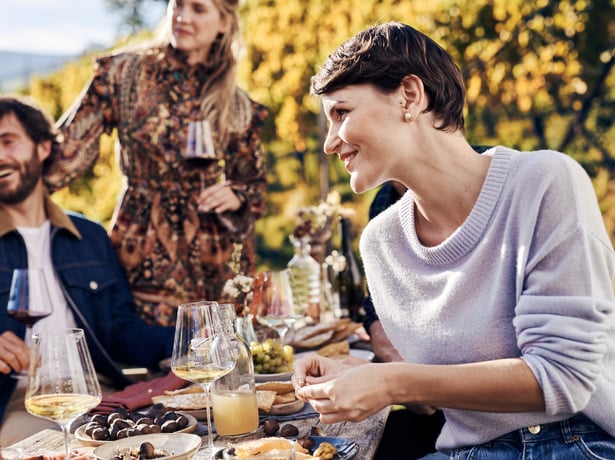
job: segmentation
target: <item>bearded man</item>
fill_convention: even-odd
[[[26,325],[9,317],[6,312],[13,270],[20,268],[42,269],[48,281],[53,313],[34,324],[32,333],[78,327],[84,329],[89,347],[97,372],[111,388],[122,388],[130,382],[120,369],[120,363],[156,369],[159,361],[171,355],[174,328],[147,325],[136,315],[133,297],[104,227],[80,215],[63,211],[50,199],[42,180],[44,164],[57,137],[51,119],[33,103],[24,98],[0,95],[0,445],[12,444],[54,423],[29,415],[24,409],[25,380],[17,375],[29,367],[29,346],[32,336],[26,336]]]

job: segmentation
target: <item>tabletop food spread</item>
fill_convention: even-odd
[[[171,379],[169,375],[134,384],[134,393],[139,393],[139,405],[143,400],[143,392],[151,394],[151,405],[127,411],[132,393],[129,388],[110,396],[107,401],[122,401],[122,407],[105,414],[92,414],[84,418],[80,426],[73,426],[75,441],[73,447],[101,460],[135,460],[142,459],[189,460],[197,453],[189,448],[190,441],[206,433],[205,417],[206,397],[200,385],[191,384],[178,388],[177,382]],[[292,372],[255,373],[257,400],[260,418],[259,428],[256,433],[235,439],[217,437],[216,444],[220,448],[215,455],[215,459],[246,458],[251,449],[271,451],[292,445],[297,459],[353,459],[360,450],[366,455],[360,458],[371,458],[382,433],[388,412],[387,409],[361,423],[346,422],[318,427],[318,415],[310,405],[296,398],[291,381]],[[375,357],[370,350],[351,348],[352,336],[360,325],[345,319],[321,323],[298,329],[291,338],[291,362],[292,366],[312,352],[335,359],[343,359],[349,356],[370,361]],[[39,454],[42,447],[53,438],[54,430],[44,431],[16,444],[26,450],[37,446]],[[161,444],[175,442],[170,450]]]

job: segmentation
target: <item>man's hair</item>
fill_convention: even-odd
[[[465,89],[461,71],[452,58],[441,46],[424,34],[409,26],[398,22],[389,22],[371,27],[359,33],[342,44],[327,58],[319,72],[311,80],[311,92],[315,95],[322,95],[352,84],[370,84],[387,94],[398,89],[404,77],[413,74],[422,80],[429,101],[425,112],[431,112],[437,121],[436,128],[443,130],[464,130],[464,117]]]
[[[56,141],[58,135],[51,118],[32,100],[23,96],[7,95],[0,95],[0,119],[10,114],[14,114],[32,141],[36,144],[46,141]]]

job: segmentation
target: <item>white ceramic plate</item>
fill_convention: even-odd
[[[350,356],[369,361],[372,361],[376,355],[372,351],[360,349],[350,349],[349,353]],[[301,359],[307,355],[316,352],[314,351],[309,351],[307,352],[295,353],[295,362]]]
[[[290,380],[294,372],[287,372],[285,373],[263,374],[255,374],[255,379],[257,383],[272,381],[283,381]],[[358,349],[350,349],[349,354],[351,356],[369,361],[373,360],[375,356],[373,352],[368,350]],[[295,362],[301,359],[305,356],[311,353],[315,353],[315,351],[309,351],[305,352],[295,353]]]
[[[162,457],[157,457],[156,460],[191,460],[197,452],[200,446],[202,441],[200,436],[194,434],[182,433],[169,433],[167,434],[156,434],[136,436],[121,439],[116,441],[108,442],[94,449],[93,454],[98,460],[112,460],[120,449],[127,448],[138,449],[141,444],[146,441],[152,443],[155,449],[169,452],[169,455]]]
[[[262,374],[255,374],[255,381],[258,383],[273,381],[286,381],[291,379],[293,372],[286,372],[284,373]]]
[[[95,440],[85,433],[86,423],[75,430],[74,435],[77,440],[81,443],[87,446],[99,446],[105,444],[109,444],[116,441],[109,441]],[[192,433],[196,431],[198,425],[198,421],[195,417],[182,411],[176,411],[183,414],[188,420],[188,425],[183,429],[177,431],[173,433],[166,433],[164,434],[187,433]],[[143,438],[143,436],[153,436],[151,435],[136,435],[129,438],[131,439],[135,439],[139,440]]]
[[[284,415],[296,413],[302,410],[305,404],[305,401],[297,399],[285,404],[272,405],[272,406],[269,412],[259,410],[260,414],[265,416],[270,415]]]
[[[311,436],[315,443],[313,448],[309,450],[312,454],[322,442],[327,442],[338,448],[338,455],[334,456],[335,460],[349,460],[355,458],[355,457],[359,451],[358,445],[354,442],[345,438],[331,437],[325,437]],[[226,458],[232,458],[235,456],[228,453],[226,457],[224,452],[228,449],[220,449],[214,456],[214,460],[222,460]],[[277,456],[273,457],[277,459]]]

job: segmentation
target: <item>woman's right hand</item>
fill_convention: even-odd
[[[315,353],[310,353],[295,364],[294,374],[292,378],[293,385],[298,389],[308,384],[320,383],[335,378],[335,376],[356,364],[345,363],[321,356]]]
[[[5,331],[0,336],[0,373],[8,374],[14,371],[17,373],[28,369],[29,363],[29,348],[24,341],[11,331]]]
[[[380,377],[385,374],[388,364],[376,364],[365,362],[361,364],[351,365],[314,355],[301,360],[296,367],[293,383],[297,397],[310,403],[315,410],[320,414],[320,422],[327,424],[348,421],[358,422],[375,413],[391,403],[390,392],[383,388],[383,383]],[[381,368],[383,373],[378,372]]]

